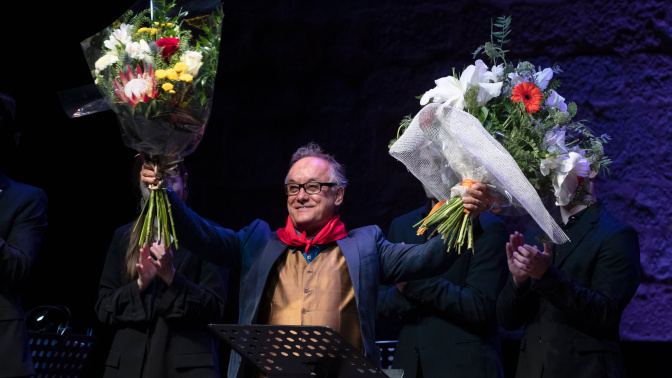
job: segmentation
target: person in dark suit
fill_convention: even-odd
[[[374,341],[375,311],[379,282],[390,283],[436,275],[446,270],[458,256],[455,252],[447,253],[443,241],[438,238],[423,245],[394,244],[387,241],[378,226],[369,226],[347,231],[340,219],[338,208],[342,204],[347,183],[343,168],[332,156],[323,152],[319,146],[313,143],[298,149],[291,159],[289,171],[285,180],[288,215],[285,227],[274,232],[266,222],[257,220],[238,232],[212,225],[181,204],[172,192],[170,196],[176,227],[186,230],[180,242],[209,261],[225,266],[241,274],[239,323],[243,325],[260,324],[283,325],[315,325],[331,327],[376,365],[380,365],[379,351]],[[468,192],[474,197],[462,199],[465,207],[477,215],[487,208],[487,186],[476,184]],[[230,356],[229,377],[249,377],[256,369],[246,363],[241,363],[241,356],[237,354]],[[149,184],[156,184],[157,172],[151,167],[145,166],[142,171],[143,181]]]
[[[12,99],[0,93],[0,159],[0,357],[0,377],[25,377],[35,374],[29,346],[24,311],[21,299],[21,289],[39,252],[47,225],[47,209],[48,205],[46,193],[41,189],[12,180],[4,173],[18,146],[19,129],[11,109]]]
[[[508,275],[506,264],[505,246],[508,234],[505,224],[492,213],[484,212],[474,223],[474,232],[481,236],[475,241],[474,250],[462,252],[453,265],[445,272],[437,277],[397,284],[379,293],[377,312],[380,319],[401,319],[401,324],[392,367],[404,370],[404,377],[416,378],[425,377],[503,377],[503,367],[496,315],[496,301]],[[424,243],[431,237],[433,229],[429,229],[420,236],[415,225],[428,214],[437,201],[428,193],[428,203],[424,206],[394,219],[391,224],[387,239],[393,242]]]
[[[116,230],[109,248],[100,280],[98,297],[95,307],[99,320],[114,330],[104,372],[104,377],[220,377],[218,354],[218,342],[206,328],[207,324],[220,322],[225,318],[227,287],[227,271],[203,260],[181,246],[167,248],[155,242],[151,247],[138,248],[139,229],[133,230],[135,221]],[[187,173],[183,164],[178,164],[179,173],[169,179],[178,199],[181,203],[186,189]],[[138,158],[134,175],[138,182],[142,158]],[[139,185],[145,193],[145,199],[147,195],[145,186]]]
[[[596,200],[593,181],[596,173],[591,172],[588,183],[586,203],[572,203],[560,208],[564,230],[571,242],[551,246],[545,242],[540,249],[536,232],[514,233],[506,247],[510,273],[510,278],[498,299],[497,308],[498,319],[504,328],[512,330],[524,327],[515,377],[533,378],[538,377],[550,378],[561,377],[585,378],[604,377],[626,377],[619,345],[619,325],[622,313],[640,285],[640,253],[636,230],[611,216],[601,201]]]

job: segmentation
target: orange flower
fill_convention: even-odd
[[[525,82],[517,85],[513,88],[511,100],[514,102],[523,102],[525,106],[527,112],[531,114],[537,111],[541,108],[540,103],[543,99],[543,95],[540,89],[532,83]]]

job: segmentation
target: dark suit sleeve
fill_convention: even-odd
[[[206,261],[226,268],[240,275],[243,263],[242,249],[246,246],[253,250],[261,250],[263,245],[250,245],[256,243],[263,242],[269,238],[254,238],[253,236],[263,222],[256,220],[238,232],[222,227],[216,223],[201,217],[177,198],[174,192],[169,190],[169,197],[179,243],[192,253]],[[249,255],[247,263],[250,263]]]
[[[447,250],[446,242],[438,236],[421,245],[413,244],[396,244],[388,242],[380,235],[378,242],[379,246],[378,250],[381,264],[381,284],[387,284],[434,277],[440,275],[451,267],[460,255],[454,250]],[[475,227],[474,240],[484,237],[488,238],[501,233],[501,228],[488,226],[483,229],[483,234],[478,234]]]
[[[219,322],[224,318],[226,298],[227,280],[227,272],[222,268],[201,260],[192,255],[186,258],[200,260],[200,273],[197,281],[193,282],[186,278],[184,274],[177,271],[170,286],[164,288],[156,300],[155,307],[157,314],[162,317],[169,319],[181,318],[203,324]]]
[[[489,223],[484,230],[476,230],[481,227],[479,222],[474,223],[474,232],[481,235],[474,242],[474,253],[470,258],[467,276],[463,285],[457,285],[441,277],[418,281],[409,281],[404,288],[403,294],[413,302],[419,303],[426,307],[431,307],[452,317],[467,323],[482,324],[492,320],[495,316],[495,305],[497,297],[505,282],[508,272],[505,248],[508,233],[503,222],[498,221]],[[472,253],[468,251],[461,253]]]
[[[47,198],[44,191],[32,187],[24,191],[15,193],[9,191],[26,187],[13,184],[4,195],[3,202],[4,211],[16,205],[16,210],[11,218],[6,220],[11,223],[6,226],[9,231],[4,240],[0,234],[0,280],[7,285],[20,285],[27,276],[34,260],[38,254],[47,223]]]
[[[239,271],[241,264],[241,259],[240,248],[235,231],[221,227],[215,223],[201,217],[182,202],[173,191],[168,190],[175,226],[180,245],[201,258],[216,265]]]
[[[377,316],[381,318],[386,318],[397,319],[405,313],[418,305],[412,303],[394,286],[389,287],[389,286],[380,285],[379,289],[377,307]]]
[[[380,283],[386,285],[390,285],[396,282],[405,282],[410,280],[427,278],[439,275],[451,267],[459,255],[454,251],[447,251],[444,242],[439,238],[435,238],[424,244],[419,245],[415,244],[397,244],[391,243],[384,239],[382,233],[379,229],[376,236],[381,269],[380,274]]]
[[[115,233],[107,254],[99,284],[98,298],[94,307],[99,319],[103,324],[110,325],[140,323],[146,323],[151,317],[151,292],[154,287],[149,287],[141,294],[136,279],[127,284],[124,278],[126,270],[125,261],[125,246],[129,243],[123,229],[117,229]]]
[[[510,274],[506,283],[497,300],[497,317],[500,325],[505,329],[511,331],[519,329],[537,312],[539,304],[539,294],[531,292],[529,280],[524,283],[520,287],[516,287]]]
[[[566,274],[551,266],[541,279],[532,284],[532,289],[537,291],[546,299],[557,307],[569,318],[578,324],[582,324],[596,330],[604,330],[618,326],[622,312],[629,302],[636,291],[641,279],[640,274],[639,245],[637,233],[632,227],[626,227],[606,236],[600,249],[589,288],[581,286],[569,278]]]

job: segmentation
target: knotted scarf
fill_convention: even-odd
[[[323,229],[319,231],[317,235],[311,239],[306,238],[306,234],[304,230],[301,234],[297,234],[290,216],[288,216],[286,226],[285,228],[280,228],[277,230],[277,234],[281,241],[289,246],[296,247],[305,246],[306,254],[313,245],[329,243],[343,238],[347,236],[345,227],[340,220],[340,215],[337,214],[331,219]]]

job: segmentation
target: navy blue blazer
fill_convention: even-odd
[[[457,253],[446,253],[446,248],[440,237],[423,245],[406,245],[389,243],[376,225],[350,230],[347,237],[337,242],[347,262],[355,294],[366,356],[376,365],[380,365],[380,352],[375,343],[375,321],[378,287],[380,283],[390,284],[438,275],[448,269],[458,257]],[[257,220],[238,232],[209,223],[185,206],[171,193],[170,197],[175,222],[181,243],[191,251],[204,259],[238,272],[241,278],[239,298],[239,323],[245,325],[256,324],[260,302],[271,268],[287,247],[265,221]],[[229,366],[229,377],[245,376],[246,371],[241,368],[240,356],[233,352]]]
[[[47,197],[44,190],[13,181],[0,172],[0,336],[0,371],[2,375],[15,376],[27,376],[35,373],[28,343],[23,309],[20,297],[21,285],[27,277],[31,267],[39,251],[47,224]]]
[[[384,319],[398,317],[402,322],[394,356],[393,367],[403,369],[406,377],[415,378],[420,363],[424,377],[503,377],[503,367],[496,315],[496,300],[508,277],[505,246],[508,239],[507,226],[494,214],[485,212],[474,223],[474,251],[464,251],[450,268],[438,277],[408,282],[402,292],[393,287],[382,292],[378,300],[378,315]],[[425,242],[427,235],[417,235],[414,225],[425,216],[430,209],[426,206],[394,219],[387,239],[400,242]]]
[[[541,280],[532,279],[517,289],[511,278],[499,296],[497,307],[498,320],[505,329],[512,330],[525,326],[521,342],[516,377],[539,377],[558,378],[626,377],[619,346],[619,325],[623,311],[637,290],[641,279],[640,251],[637,233],[633,228],[624,224],[609,214],[602,203],[598,202],[585,210],[576,224],[565,230],[571,241],[553,246],[553,262]],[[529,232],[525,234],[525,243],[543,248],[541,243],[535,238],[538,233]]]

